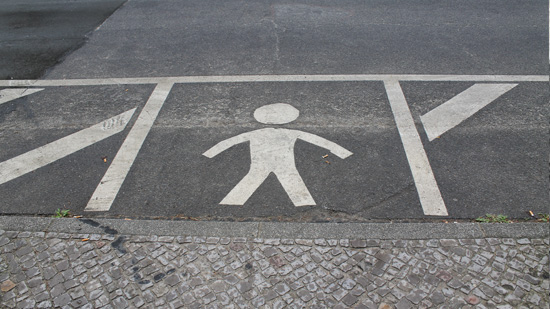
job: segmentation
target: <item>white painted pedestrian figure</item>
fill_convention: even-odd
[[[243,205],[256,190],[265,180],[270,173],[274,173],[296,207],[301,206],[316,205],[314,200],[298,172],[296,168],[294,156],[294,146],[297,139],[303,140],[328,150],[342,159],[346,158],[353,153],[333,142],[313,134],[301,131],[281,128],[264,128],[238,135],[220,142],[205,152],[203,155],[210,158],[237,144],[250,141],[251,163],[249,172],[227,195],[220,203],[224,205]],[[299,111],[291,105],[283,103],[277,103],[263,106],[255,110],[254,117],[258,122],[266,124],[281,124],[290,123],[299,117]]]

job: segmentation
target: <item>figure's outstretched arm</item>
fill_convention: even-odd
[[[204,151],[203,155],[209,158],[211,158],[231,147],[235,145],[249,140],[249,132],[247,132],[227,139],[220,142],[209,149],[205,152]]]
[[[343,159],[348,157],[353,154],[353,153],[337,144],[319,136],[309,133],[300,131],[298,137],[298,138],[328,150],[335,155]]]

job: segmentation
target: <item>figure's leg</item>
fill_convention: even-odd
[[[244,204],[256,190],[265,180],[268,176],[270,172],[265,170],[251,168],[247,175],[234,187],[220,203],[222,205],[244,205]]]
[[[293,168],[280,171],[276,171],[275,173],[280,182],[294,204],[296,206],[312,206],[316,205],[316,204],[302,179],[297,170]]]

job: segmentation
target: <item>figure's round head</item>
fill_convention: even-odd
[[[288,104],[284,103],[276,103],[267,105],[257,108],[254,112],[254,117],[258,122],[266,124],[284,124],[289,123],[293,121],[298,118],[299,114],[299,110],[292,106]]]

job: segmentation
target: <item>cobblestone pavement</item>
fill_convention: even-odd
[[[0,231],[0,276],[2,305],[9,308],[225,308],[301,308],[306,307],[353,308],[549,308],[549,239],[519,239],[501,238],[417,240],[279,239],[257,239],[178,236],[130,236],[106,234],[78,234]]]

